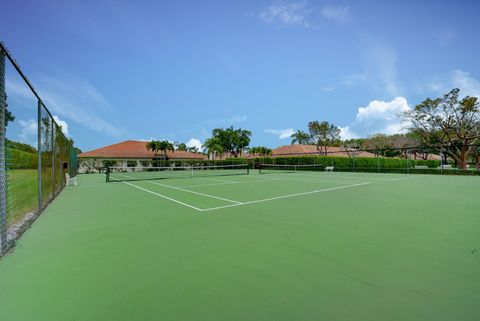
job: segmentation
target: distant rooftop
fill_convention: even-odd
[[[103,147],[90,151],[85,152],[78,155],[79,158],[95,158],[118,159],[151,159],[155,157],[155,154],[151,151],[147,150],[146,146],[147,142],[143,141],[128,140],[119,143]],[[194,153],[186,151],[174,151],[176,152],[167,151],[167,159],[192,159],[201,160],[205,159],[205,155],[198,153]],[[157,157],[163,157],[163,152],[158,152]]]

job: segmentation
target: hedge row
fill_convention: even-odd
[[[8,169],[36,169],[38,165],[38,158],[37,154],[31,153],[26,152],[18,149],[6,148],[6,152],[7,166]]]

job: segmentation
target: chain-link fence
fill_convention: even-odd
[[[66,137],[50,112],[40,97],[3,44],[0,42],[0,256],[5,253],[43,210],[65,186],[67,173],[72,177],[76,175],[78,165],[73,141]]]
[[[394,148],[359,149],[340,147],[329,147],[320,152],[290,153],[278,154],[267,157],[257,157],[252,160],[254,168],[258,168],[260,164],[267,164],[284,166],[293,165],[320,165],[311,168],[324,171],[327,166],[333,171],[346,172],[374,172],[379,173],[434,174],[469,175],[480,175],[480,145],[468,145],[464,168],[452,155],[453,151],[448,150],[449,146],[431,146],[427,148],[412,147]]]

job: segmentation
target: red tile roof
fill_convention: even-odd
[[[319,153],[315,145],[299,144],[293,145],[287,145],[281,146],[277,148],[272,151],[274,157],[293,156],[299,156],[318,155]],[[327,156],[349,157],[348,153],[347,153],[345,148],[341,147],[327,147]],[[356,154],[357,157],[376,157],[373,153],[362,151]]]
[[[120,159],[128,159],[132,158],[137,159],[151,159],[155,156],[153,152],[146,149],[147,142],[141,141],[127,140],[119,143],[103,147],[90,151],[85,152],[78,155],[79,158],[97,158]],[[206,158],[204,154],[188,152],[189,151],[180,151],[170,152],[167,152],[167,159],[193,159],[202,160]],[[163,153],[159,152],[156,157],[162,157]]]

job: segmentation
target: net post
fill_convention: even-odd
[[[38,207],[37,206],[38,213],[41,213],[43,207],[42,192],[42,160],[41,143],[42,145],[41,138],[41,113],[42,105],[40,100],[38,100],[37,109],[37,159],[38,157],[37,165],[38,189],[38,193],[37,197]]]
[[[6,128],[5,124],[6,108],[6,99],[5,76],[5,53],[3,49],[3,44],[0,43],[0,257],[7,250],[7,225],[6,218],[7,220],[6,195],[6,155],[5,144]]]

